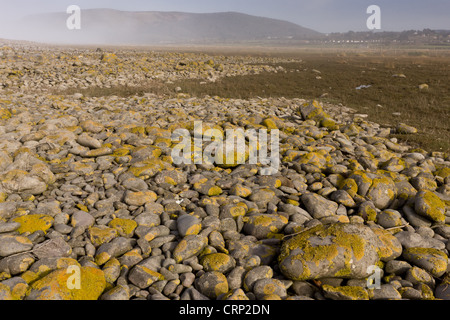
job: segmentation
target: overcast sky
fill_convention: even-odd
[[[413,29],[420,30],[425,28],[438,29],[450,29],[450,0],[108,0],[0,0],[0,25],[4,26],[7,21],[20,18],[32,14],[50,12],[65,12],[67,7],[72,4],[77,5],[82,9],[97,8],[107,8],[131,11],[177,11],[203,13],[212,12],[235,11],[254,15],[286,20],[325,33],[333,32],[362,31],[367,30],[366,22],[369,17],[365,10],[371,5],[378,5],[381,9],[381,25],[382,31],[400,31]]]

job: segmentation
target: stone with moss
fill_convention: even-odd
[[[18,193],[25,193],[35,195],[39,195],[45,192],[48,187],[47,183],[37,176],[25,171],[17,169],[13,169],[1,175],[1,182],[3,189],[7,194]]]
[[[273,238],[280,234],[283,229],[289,222],[287,218],[279,214],[255,214],[245,218],[245,222],[243,230],[245,234],[251,235],[259,239]]]
[[[450,278],[448,274],[443,280],[441,284],[436,287],[435,291],[435,295],[437,299],[448,300],[450,300]]]
[[[330,116],[325,113],[322,103],[316,100],[312,100],[314,101],[307,102],[301,105],[298,110],[297,113],[302,116],[304,120],[314,120],[318,122],[319,122],[325,118],[330,118]]]
[[[349,193],[344,190],[338,190],[332,193],[330,198],[337,203],[345,206],[351,208],[355,207],[356,204],[352,197],[351,197]]]
[[[227,278],[224,274],[217,271],[209,271],[200,276],[197,281],[195,286],[199,292],[211,299],[216,299],[220,296],[228,293],[229,289]]]
[[[349,179],[351,178],[343,180],[339,184],[339,189],[345,191],[353,198],[354,198],[358,191],[358,185],[354,179]]]
[[[102,270],[104,273],[105,279],[107,283],[112,284],[119,278],[121,270],[121,265],[118,259],[114,258],[112,258],[104,265]]]
[[[116,218],[116,219],[111,220],[108,225],[110,227],[116,230],[117,230],[118,234],[123,237],[130,238],[134,235],[134,231],[138,225],[136,221],[129,219]]]
[[[357,214],[361,217],[366,221],[376,221],[377,217],[377,210],[374,205],[373,202],[369,201],[365,201],[360,204],[358,209]]]
[[[392,157],[391,159],[381,165],[381,168],[384,170],[391,172],[399,172],[403,171],[406,167],[406,163],[405,162],[402,158],[396,157]]]
[[[192,257],[199,255],[204,248],[208,245],[208,238],[201,234],[197,235],[189,235],[184,237],[177,245],[172,253],[174,258],[177,263],[180,263],[185,260]]]
[[[403,123],[401,123],[397,125],[396,130],[398,134],[417,134],[418,132],[417,128],[408,125]]]
[[[365,197],[367,194],[369,190],[372,185],[373,180],[373,176],[371,177],[367,172],[359,170],[356,170],[352,172],[352,173],[348,178],[348,179],[352,179],[356,182],[357,188],[357,192],[360,196]]]
[[[435,181],[434,177],[424,176],[420,175],[410,179],[410,182],[413,187],[419,191],[436,191],[436,190],[438,186],[437,181]]]
[[[277,300],[285,299],[287,296],[287,290],[285,285],[280,280],[271,278],[263,278],[265,279],[260,279],[256,281],[253,285],[252,291],[255,295],[258,300],[268,300],[267,297],[274,295],[278,297]]]
[[[359,224],[346,224],[339,223],[330,225],[318,225],[299,234],[287,240],[282,244],[281,251],[278,260],[281,272],[289,279],[301,281],[317,279],[325,277],[356,278],[361,279],[370,276],[368,272],[369,267],[377,264],[379,260],[377,242],[377,238],[370,228]]]
[[[315,193],[307,193],[303,195],[302,194],[301,199],[302,203],[304,204],[309,214],[315,219],[319,219],[327,217],[334,216],[339,206],[336,202],[329,200]]]
[[[395,184],[392,179],[385,177],[377,177],[372,180],[372,183],[367,193],[367,199],[373,202],[376,208],[383,210],[389,207],[395,199],[397,195],[397,190]]]
[[[7,285],[0,283],[0,301],[7,301],[14,300],[10,289]]]
[[[202,227],[201,220],[197,217],[193,215],[181,215],[177,220],[177,228],[180,235],[180,236],[184,237],[190,235],[196,235],[201,231]]]
[[[377,224],[387,229],[397,227],[404,225],[404,221],[400,212],[396,210],[391,209],[387,209],[380,212],[377,216]]]
[[[231,290],[226,294],[227,295],[222,296],[222,300],[239,301],[248,301],[249,299],[243,290],[239,288]]]
[[[94,246],[97,247],[101,246],[102,244],[107,243],[118,237],[118,233],[117,229],[106,226],[99,225],[101,226],[94,226],[88,229],[87,232],[89,239]]]
[[[94,133],[94,134],[99,133],[104,130],[104,126],[100,123],[92,120],[86,120],[81,122],[80,121],[80,125],[83,130],[83,131],[87,132]]]
[[[249,197],[252,193],[252,192],[251,188],[249,188],[240,184],[235,184],[230,190],[230,194],[244,198],[245,198]]]
[[[128,280],[133,284],[142,289],[148,288],[151,285],[155,282],[162,280],[164,280],[164,276],[161,274],[142,265],[137,265],[131,269],[129,274],[128,276]]]
[[[34,215],[29,215],[18,217],[13,220],[15,222],[20,223],[20,227],[16,230],[20,233],[33,233],[37,231],[42,231],[45,233],[52,227],[54,220],[51,216],[47,215],[39,214]]]
[[[431,274],[425,270],[421,268],[416,266],[411,266],[406,272],[404,276],[404,279],[408,281],[414,285],[417,285],[421,283],[427,284],[428,286],[433,287],[435,286],[435,280]]]
[[[328,117],[324,117],[320,122],[320,126],[326,128],[330,131],[340,130],[339,129],[339,124],[333,119]]]
[[[282,184],[280,177],[268,175],[269,176],[258,176],[257,179],[257,184],[260,186],[271,188],[275,188],[273,189],[279,188]]]
[[[227,169],[228,168],[234,168],[242,164],[245,164],[249,157],[249,148],[247,147],[243,151],[237,146],[231,147],[233,146],[228,146],[225,142],[223,148],[219,148],[216,152],[214,160],[216,165],[219,167]]]
[[[450,177],[450,167],[442,167],[434,172],[434,175],[440,177],[444,179],[448,177]]]
[[[445,205],[441,199],[437,195],[430,191],[421,191],[417,193],[415,200],[415,209],[416,213],[430,220],[441,223],[445,223]]]
[[[213,271],[217,271],[226,274],[230,271],[236,266],[236,262],[234,258],[227,254],[223,253],[212,253],[206,255],[201,258],[200,262],[206,272]]]
[[[2,284],[8,286],[11,292],[12,299],[15,300],[23,300],[25,297],[29,288],[29,286],[22,278],[18,277],[14,277],[5,281],[2,281]],[[0,302],[2,300],[1,296],[0,298]]]
[[[95,261],[98,265],[102,265],[109,261],[111,258],[115,258],[120,256],[133,249],[133,245],[135,242],[135,240],[122,237],[118,237],[111,241],[112,242],[102,244],[97,250],[95,256]]]
[[[222,194],[223,190],[218,186],[217,186],[213,180],[205,178],[204,178],[194,183],[193,187],[195,191],[199,192],[201,194],[212,197],[212,196],[216,196]]]
[[[82,267],[75,259],[62,257],[51,257],[49,258],[45,258],[38,260],[30,266],[30,268],[22,274],[21,273],[21,278],[25,280],[29,284],[30,284],[39,279],[47,275],[51,272],[60,269],[66,269],[71,266]]]
[[[267,119],[263,120],[262,125],[264,125],[269,131],[272,130],[277,130],[278,128],[275,120],[271,118],[265,118]]]
[[[30,290],[25,299],[28,300],[97,300],[103,292],[106,286],[105,276],[101,270],[91,267],[80,267],[82,268],[64,269],[60,269],[52,272],[46,276],[36,281],[31,284]]]
[[[249,200],[257,203],[259,202],[265,204],[275,199],[276,195],[274,191],[269,188],[262,188],[264,189],[260,189],[254,192],[250,195]]]
[[[376,235],[377,239],[377,252],[379,257],[381,261],[386,262],[396,259],[401,256],[403,250],[402,245],[398,239],[390,232],[378,227],[372,227],[372,232]]]
[[[246,273],[243,279],[243,287],[248,293],[248,291],[252,291],[253,289],[254,284],[259,280],[264,279],[270,279],[272,278],[274,274],[273,269],[269,266],[266,265],[262,266],[258,266],[253,268]]]
[[[437,249],[431,248],[423,248],[414,247],[403,250],[403,257],[409,262],[425,270],[434,276],[438,278],[447,272],[448,262],[448,256],[443,252]]]
[[[20,253],[31,250],[33,247],[33,243],[26,237],[17,235],[9,234],[0,234],[0,257],[6,257],[15,254]]]
[[[137,192],[127,191],[124,198],[125,203],[132,206],[142,206],[146,204],[147,203],[154,202],[157,200],[157,196],[155,192],[151,191],[139,191]]]
[[[397,191],[397,200],[401,201],[402,205],[408,202],[413,201],[417,193],[417,191],[407,180],[404,180],[396,182],[395,183]]]
[[[364,288],[359,286],[342,286],[334,287],[330,285],[323,285],[322,288],[325,297],[334,300],[369,300],[369,295],[368,291]]]
[[[182,184],[187,182],[187,174],[184,172],[180,170],[176,169],[171,169],[173,170],[164,170],[159,173],[155,176],[155,182],[159,184],[167,183],[168,184],[173,185],[177,185]]]
[[[150,159],[145,161],[137,162],[133,162],[132,166],[128,170],[137,177],[145,178],[149,178],[153,177],[158,173],[167,168],[170,167],[170,164],[160,159]]]
[[[4,108],[0,108],[0,119],[5,120],[10,119],[12,116],[11,112],[8,109]]]
[[[436,298],[433,290],[431,287],[424,283],[420,283],[415,286],[415,288],[421,293],[422,299],[423,300],[435,300]]]
[[[295,161],[300,165],[312,165],[316,167],[321,170],[325,170],[327,168],[327,164],[331,162],[331,158],[328,153],[324,150],[320,150],[318,151],[310,152],[302,155]]]

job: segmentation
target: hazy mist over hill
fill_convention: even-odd
[[[90,9],[81,11],[81,30],[69,30],[65,24],[70,15],[65,12],[33,15],[23,19],[7,30],[2,30],[0,37],[51,43],[74,44],[145,45],[187,43],[220,43],[254,41],[261,41],[271,39],[286,39],[293,38],[298,40],[314,38],[321,35],[320,33],[293,23],[275,19],[260,17],[234,12],[210,13],[153,12],[132,12],[107,9]]]

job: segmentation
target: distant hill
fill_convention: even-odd
[[[107,9],[90,9],[81,11],[81,30],[67,30],[66,21],[69,15],[65,13],[53,13],[36,15],[28,17],[11,28],[10,32],[3,32],[0,36],[17,39],[52,43],[75,44],[97,44],[134,45],[208,43],[230,43],[254,41],[264,41],[276,39],[293,39],[300,40],[321,37],[320,33],[293,23],[280,20],[253,16],[236,12],[208,13],[158,12],[130,12]]]

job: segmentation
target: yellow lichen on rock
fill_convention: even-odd
[[[103,292],[106,286],[105,276],[101,270],[91,267],[84,267],[78,268],[76,267],[72,269],[60,269],[52,272],[46,276],[32,283],[30,287],[30,291],[27,295],[26,299],[31,300],[97,300]]]
[[[47,215],[39,214],[34,215],[29,215],[18,217],[13,220],[15,222],[20,223],[20,227],[17,231],[20,233],[32,233],[38,231],[42,231],[45,233],[53,224],[54,220],[51,216]]]
[[[119,234],[120,236],[127,237],[132,237],[134,233],[134,231],[137,227],[138,226],[137,222],[133,220],[127,219],[116,218],[109,222],[108,226],[115,229]]]

